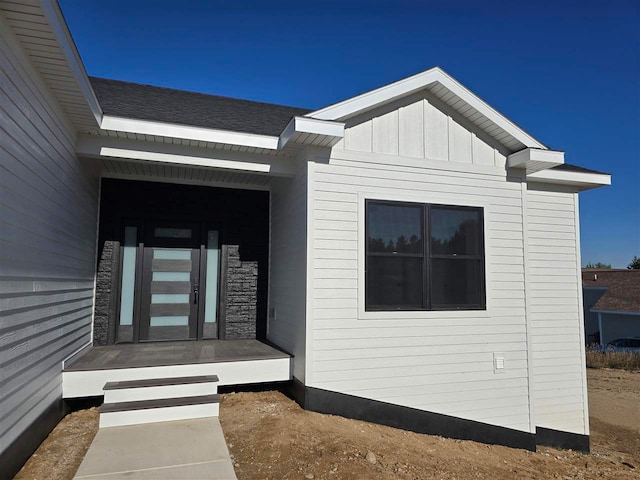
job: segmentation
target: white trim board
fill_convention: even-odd
[[[205,128],[185,125],[126,118],[108,115],[104,115],[100,128],[106,130],[126,132],[144,135],[150,135],[217,143],[229,144],[276,150],[278,147],[279,137]]]
[[[527,174],[527,180],[533,182],[560,184],[575,186],[580,191],[598,187],[611,185],[611,175],[607,174],[567,171],[557,170],[545,170]]]
[[[62,378],[63,398],[78,398],[94,396],[102,396],[105,383],[109,382],[207,375],[217,375],[219,379],[218,386],[284,381],[291,380],[291,368],[292,358],[278,358],[276,359],[252,360],[245,361],[162,366],[81,371],[63,371]]]
[[[545,150],[533,148],[528,148],[512,154],[507,157],[507,166],[510,168],[521,168],[526,169],[527,174],[530,174],[564,164],[564,152],[559,151]]]
[[[77,155],[93,158],[108,158],[156,162],[187,166],[207,167],[259,173],[281,176],[293,176],[295,172],[295,166],[292,158],[285,157],[281,155],[263,155],[227,150],[195,147],[156,142],[91,135],[79,136],[77,144]]]

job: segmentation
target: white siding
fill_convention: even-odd
[[[490,145],[457,121],[459,117],[452,113],[445,112],[435,105],[440,103],[427,93],[415,95],[399,104],[390,106],[374,112],[365,114],[348,122],[345,131],[345,138],[333,149],[360,152],[367,152],[463,163],[471,163],[481,165],[493,165],[504,168],[505,164],[504,152]]]
[[[270,291],[269,309],[275,311],[275,318],[269,318],[267,336],[269,340],[294,355],[294,376],[301,381],[305,381],[305,365],[306,271],[306,256],[307,181],[307,162],[302,162],[296,176],[292,178],[272,180],[271,201],[271,224]]]
[[[533,430],[530,419],[524,286],[522,185],[519,179],[506,179],[504,167],[473,165],[391,155],[356,153],[339,148],[333,150],[329,162],[315,162],[310,181],[313,210],[313,315],[308,321],[312,352],[308,353],[307,385],[324,389],[525,431]],[[364,198],[378,198],[426,202],[483,206],[485,210],[486,247],[487,311],[447,312],[363,312]],[[448,144],[426,133],[426,152],[446,152]],[[493,353],[503,353],[506,358],[506,372],[497,374],[493,370]],[[404,154],[423,152],[417,145],[400,148]],[[386,136],[383,142],[390,146],[395,141]],[[420,120],[413,107],[409,114]],[[379,145],[382,141],[373,139],[372,145]],[[348,134],[346,145],[350,145],[352,137]],[[470,152],[472,139],[469,135],[468,147]]]
[[[584,341],[581,334],[583,327],[581,305],[581,281],[578,267],[579,255],[579,234],[576,222],[577,195],[560,187],[529,185],[527,194],[528,266],[528,290],[532,328],[533,371],[536,426],[582,434],[588,433],[588,426],[585,421],[586,415]]]
[[[0,15],[0,291],[0,381],[2,388],[0,398],[0,453],[45,410],[62,396],[62,361],[90,340],[94,282],[98,179],[86,171],[74,154],[74,133],[47,89],[18,46],[9,28]]]

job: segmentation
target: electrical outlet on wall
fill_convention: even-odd
[[[505,373],[506,369],[505,368],[505,355],[502,353],[494,353],[493,356],[493,361],[494,373]]]

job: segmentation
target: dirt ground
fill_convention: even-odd
[[[413,433],[373,424],[305,411],[278,391],[223,394],[220,417],[239,480],[322,479],[510,479],[532,479],[547,478],[570,479],[640,479],[640,372],[604,370],[588,370],[592,451],[590,455],[547,448],[533,452]],[[19,473],[16,479],[71,479],[97,429],[97,410],[90,409],[75,412],[64,419]]]
[[[89,447],[98,429],[98,409],[94,407],[73,412],[68,415],[59,423],[18,473],[15,479],[26,480],[68,480],[72,479]]]

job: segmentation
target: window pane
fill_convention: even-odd
[[[432,307],[455,306],[459,307],[470,306],[484,306],[484,301],[482,292],[483,278],[482,260],[456,259],[432,259],[431,297],[432,296]]]
[[[423,227],[423,208],[418,206],[377,204],[367,204],[367,237],[369,252],[408,253],[422,253],[423,249],[422,235]]]
[[[186,303],[190,303],[190,294],[151,294],[151,304],[167,304]]]
[[[431,248],[433,254],[444,254],[475,255],[480,254],[481,238],[481,218],[480,211],[475,209],[458,209],[442,207],[432,207],[431,212]]]
[[[153,259],[174,260],[191,260],[191,250],[177,250],[179,249],[166,250],[154,249],[153,254]]]
[[[152,272],[152,281],[156,282],[159,281],[188,282],[191,282],[190,272]]]
[[[217,298],[218,288],[219,252],[218,231],[214,230],[209,230],[207,241],[206,280],[205,323],[215,323],[217,320],[217,308],[218,300]]]
[[[150,316],[150,327],[173,326],[187,326],[189,318],[188,316]]]
[[[120,311],[120,325],[132,325],[134,306],[134,295],[135,281],[136,259],[137,227],[126,226],[125,229],[125,236],[123,248],[123,256],[121,286]]]
[[[423,282],[422,267],[423,262],[422,258],[379,256],[370,256],[368,260],[367,283],[366,287],[367,305],[373,307],[399,308],[401,307],[422,308],[422,297]]]

